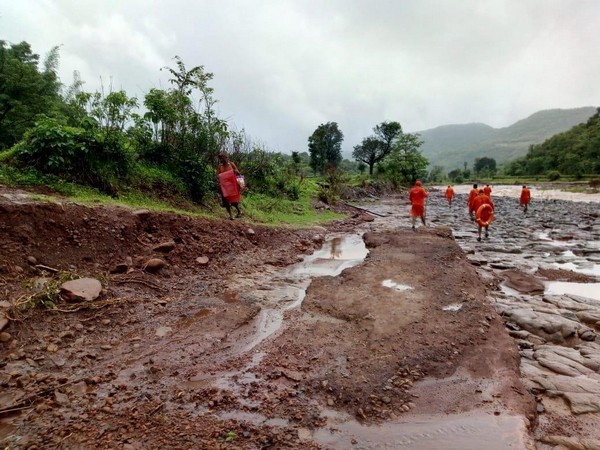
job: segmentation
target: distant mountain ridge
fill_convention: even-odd
[[[571,109],[554,109],[539,111],[507,127],[498,129],[482,123],[444,125],[435,128],[417,132],[424,142],[421,148],[423,154],[430,162],[430,166],[443,166],[445,172],[458,168],[463,168],[465,160],[471,169],[476,157],[487,157],[494,158],[498,164],[520,157],[525,156],[530,145],[535,144],[540,144],[553,135],[566,131],[576,125],[587,121],[596,111],[596,107],[591,106]]]

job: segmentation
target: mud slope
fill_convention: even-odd
[[[532,401],[518,380],[518,355],[496,312],[487,304],[485,287],[447,230],[440,228],[416,232],[402,230],[369,232],[363,237],[370,252],[365,262],[334,277],[315,278],[304,296],[303,285],[287,268],[321,246],[328,230],[321,228],[296,230],[257,226],[243,221],[211,221],[123,208],[87,207],[63,201],[41,203],[28,200],[27,194],[0,188],[0,310],[6,319],[0,323],[0,443],[11,449],[61,448],[128,449],[190,448],[350,448],[377,448],[361,438],[339,434],[331,419],[343,417],[346,425],[355,419],[372,430],[387,424],[398,434],[397,420],[418,420],[425,415],[454,415],[461,431],[465,429],[463,412],[500,419],[508,417],[533,419]],[[59,302],[55,311],[41,308],[19,309],[15,305],[51,289],[66,277],[94,276],[103,284],[100,298],[86,304]],[[281,313],[281,325],[264,339],[256,339],[266,312]],[[362,215],[330,225],[332,230],[361,231],[372,226]],[[294,283],[299,304],[280,299],[274,294],[285,291],[285,283]],[[153,274],[143,269],[151,258],[161,259],[166,265]],[[467,442],[478,447],[476,434]]]

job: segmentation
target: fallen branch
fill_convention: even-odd
[[[163,403],[161,403],[150,412],[149,411],[148,416],[151,416],[161,409],[164,405],[164,401]]]
[[[61,271],[60,270],[55,268],[40,264],[33,266],[37,269],[41,271],[45,271],[53,273],[57,273]]]
[[[358,207],[354,205],[344,202],[343,204],[350,207],[354,208],[361,211],[366,212],[373,215],[381,217],[386,217],[388,216],[384,215],[368,210],[364,208]]]

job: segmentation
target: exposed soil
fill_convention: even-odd
[[[549,269],[539,268],[536,272],[537,275],[548,280],[553,281],[563,281],[583,283],[592,283],[596,281],[595,277],[584,274],[578,273],[570,270],[560,269]]]
[[[10,302],[9,322],[0,335],[0,442],[9,449],[60,448],[325,448],[311,437],[314,431],[327,426],[327,410],[348,413],[361,422],[374,424],[412,414],[478,411],[527,417],[531,426],[535,421],[535,401],[519,382],[519,355],[500,318],[486,298],[486,286],[446,229],[372,231],[363,236],[370,253],[363,264],[345,270],[340,276],[315,278],[300,307],[285,309],[281,328],[259,343],[254,338],[265,305],[248,293],[253,290],[273,291],[265,281],[321,246],[327,231],[351,231],[373,219],[354,210],[350,218],[324,227],[297,229],[266,227],[239,221],[214,221],[118,208],[80,206],[64,201],[41,203],[27,200],[26,194],[0,187],[0,300]],[[57,279],[90,276],[103,282],[102,296],[90,303],[58,303],[56,309],[15,307],[33,298],[41,299]],[[167,264],[154,274],[143,269],[151,258],[159,258]]]

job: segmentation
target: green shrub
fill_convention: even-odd
[[[133,158],[130,152],[126,150],[125,140],[122,134],[108,134],[92,129],[86,129],[66,126],[53,119],[45,118],[36,123],[35,127],[29,130],[15,151],[13,157],[17,167],[32,167],[45,174],[55,175],[66,179],[94,187],[112,195],[118,191],[119,181],[127,176],[133,164]]]
[[[560,173],[556,170],[552,170],[547,172],[547,177],[549,181],[555,181],[559,179],[560,179]]]

